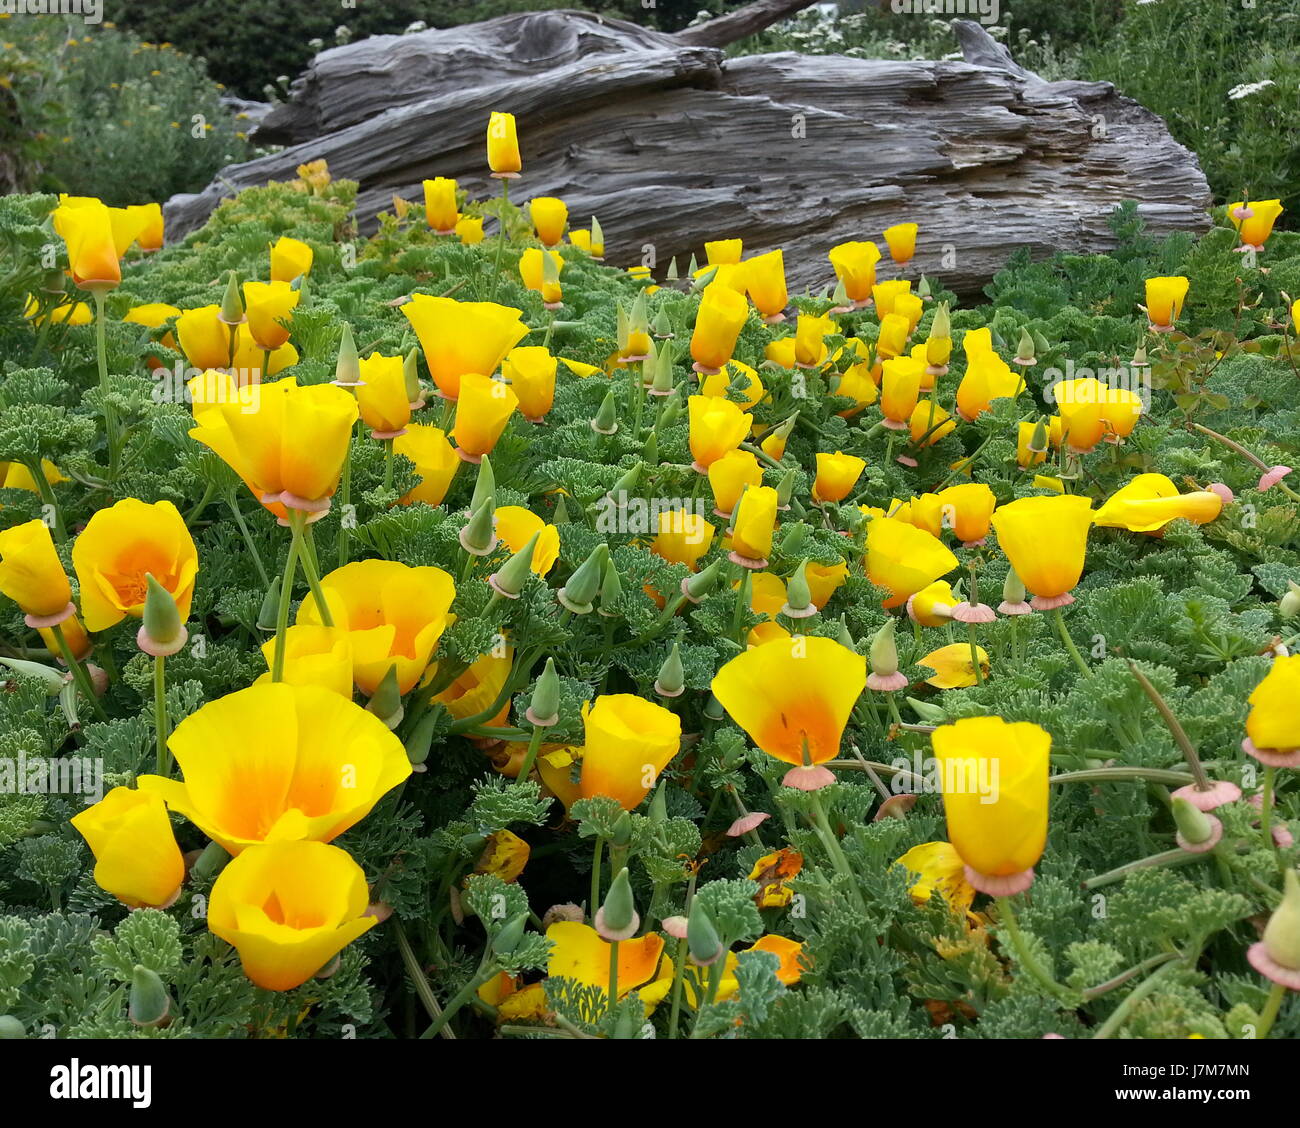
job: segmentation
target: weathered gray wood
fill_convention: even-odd
[[[361,181],[357,215],[365,231],[396,194],[417,201],[424,177],[452,175],[477,198],[495,195],[500,186],[487,177],[483,134],[491,109],[516,113],[525,170],[511,197],[561,196],[576,226],[595,213],[606,232],[607,260],[623,266],[641,260],[649,247],[662,267],[673,254],[684,260],[708,238],[740,235],[750,252],[784,246],[791,290],[834,280],[825,252],[840,240],[879,238],[884,226],[910,220],[921,224],[921,238],[908,274],[927,273],[962,293],[976,291],[1022,245],[1041,256],[1058,249],[1099,252],[1114,245],[1107,219],[1120,201],[1133,198],[1156,233],[1206,227],[1209,192],[1194,156],[1175,143],[1160,120],[1104,83],[1049,83],[1015,66],[977,24],[958,29],[965,50],[986,64],[868,60],[786,53],[734,58],[635,26],[574,12],[537,12],[449,30],[373,39],[322,53],[299,83],[290,109],[280,108],[267,122],[307,139],[256,161],[227,168],[203,194],[170,200],[166,214],[173,237],[199,225],[222,198],[243,187],[291,177],[303,162],[324,157],[335,175]]]
[[[674,38],[687,44],[721,47],[755,34],[811,5],[815,0],[756,0],[736,10],[674,33]]]

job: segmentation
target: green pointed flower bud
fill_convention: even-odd
[[[564,493],[558,493],[554,512],[551,523],[558,526],[570,523],[566,499]]]
[[[1209,841],[1214,835],[1216,819],[1201,811],[1187,799],[1182,797],[1175,797],[1172,801],[1172,813],[1179,832],[1180,840],[1194,846],[1199,846]]]
[[[656,313],[652,322],[652,331],[655,337],[661,339],[668,339],[673,338],[672,325],[666,309],[662,307]]]
[[[682,590],[691,601],[698,602],[713,591],[717,585],[720,568],[720,560],[715,560],[702,570],[687,577]]]
[[[1036,423],[1027,448],[1034,453],[1044,453],[1048,450],[1050,439],[1049,427],[1046,420],[1041,417]]]
[[[692,253],[689,261],[687,273],[690,278],[694,278],[696,273],[699,268],[696,256]]]
[[[469,508],[472,513],[477,510],[486,502],[492,501],[494,507],[496,485],[494,472],[488,454],[484,454],[481,459]]]
[[[907,702],[921,721],[928,724],[939,724],[945,720],[946,714],[944,709],[931,703],[922,701],[911,697],[905,697]]]
[[[520,914],[509,921],[498,931],[492,941],[492,949],[494,954],[500,956],[508,956],[516,950],[523,937],[527,920],[527,914]]]
[[[674,394],[666,399],[664,408],[660,416],[658,424],[666,428],[672,426],[681,416],[683,409],[682,401],[680,396]]]
[[[557,593],[557,598],[564,607],[575,614],[586,614],[594,611],[594,602],[603,581],[605,567],[609,557],[608,544],[601,542]]]
[[[604,902],[597,913],[594,921],[597,932],[608,941],[619,941],[629,939],[634,935],[640,923],[634,900],[627,868],[623,866],[612,882]]]
[[[700,901],[697,897],[693,902],[688,919],[687,932],[688,949],[692,960],[699,966],[710,966],[718,961],[725,953],[725,949],[713,923]]]
[[[615,821],[611,829],[610,842],[616,848],[621,849],[625,848],[631,843],[633,830],[631,815],[626,811],[622,811]]]
[[[1007,604],[1018,605],[1024,603],[1027,593],[1025,586],[1014,569],[1009,569],[1004,581],[1002,591],[1003,599]]]
[[[214,878],[225,866],[232,856],[217,842],[209,842],[205,848],[201,851],[191,870],[192,874],[199,879],[204,881]]]
[[[1275,963],[1290,971],[1300,972],[1300,880],[1294,867],[1287,867],[1284,877],[1284,892],[1282,900],[1271,916],[1262,936],[1262,942],[1267,953]]]
[[[424,766],[431,750],[432,740],[439,722],[439,710],[427,710],[421,717],[405,741],[405,748],[410,762],[416,771],[426,771]]]
[[[789,617],[801,617],[815,613],[816,608],[812,606],[811,595],[805,572],[808,562],[805,557],[799,564],[787,583],[787,598],[782,611]]]
[[[31,661],[0,656],[0,664],[20,674],[37,679],[44,683],[47,695],[51,697],[57,696],[65,686],[65,674],[53,668]]]
[[[932,287],[927,277],[922,274],[918,283],[917,294],[923,301],[929,299],[932,295]]]
[[[459,539],[463,548],[472,555],[485,556],[491,553],[498,543],[494,528],[494,508],[489,500],[472,513],[468,522],[461,531]]]
[[[616,305],[616,337],[619,357],[627,355],[630,338],[631,326],[629,316],[620,301]]]
[[[790,504],[797,478],[795,469],[789,469],[781,478],[777,486],[777,502],[779,510],[787,508]],[[802,530],[804,525],[800,524],[792,527]]]
[[[669,265],[665,274],[665,279],[670,282],[678,280],[679,274],[675,256],[670,259]]]
[[[690,292],[697,293],[702,291],[715,280],[718,272],[718,266],[713,266],[706,269],[699,277],[695,279],[691,288]]]
[[[845,285],[843,279],[838,279],[832,295],[832,300],[836,309],[843,309],[851,306],[851,302]]]
[[[560,265],[552,253],[542,254],[542,272],[544,285],[553,286],[559,283],[560,275]]]
[[[660,697],[673,698],[680,696],[684,691],[684,671],[681,659],[679,643],[674,641],[671,650],[659,669],[653,688]]]
[[[391,664],[366,706],[367,710],[385,722],[390,729],[395,729],[404,715],[401,693],[398,686],[396,666]]]
[[[938,304],[929,332],[929,339],[936,339],[951,338],[951,325],[949,307],[947,302]]]
[[[137,636],[137,642],[142,650],[157,657],[163,657],[175,654],[184,646],[187,636],[174,598],[150,573],[146,573],[146,591],[142,625]]]
[[[1050,351],[1050,345],[1046,337],[1041,334],[1038,330],[1032,330],[1031,334],[1034,344],[1036,355],[1041,355]]]
[[[895,639],[895,631],[896,621],[891,616],[873,637],[869,654],[870,667],[873,672],[885,678],[898,672],[899,661]]]
[[[656,430],[651,429],[643,445],[641,455],[645,463],[651,466],[659,466],[658,438]]]
[[[639,481],[642,469],[641,463],[637,462],[620,476],[608,492],[607,497],[617,504],[626,504],[627,498],[636,487]]]
[[[551,727],[559,721],[558,711],[560,703],[561,689],[553,658],[548,657],[543,671],[536,683],[526,715],[529,722],[539,727]]]
[[[628,316],[630,331],[646,333],[649,329],[646,295],[644,289],[638,291]]]
[[[407,397],[409,403],[416,403],[421,400],[423,393],[419,378],[418,360],[419,349],[413,348],[404,356],[403,371]]]
[[[792,557],[800,555],[807,538],[807,527],[801,522],[789,524],[781,536],[780,551],[783,556]]]
[[[265,592],[256,623],[259,630],[270,632],[274,632],[277,628],[280,583],[277,581]]]
[[[1135,351],[1131,361],[1132,367],[1147,367],[1149,363],[1147,351],[1144,345],[1139,345]]]
[[[18,1040],[27,1038],[26,1029],[22,1022],[13,1015],[0,1015],[0,1040]]]
[[[657,396],[667,396],[674,390],[674,376],[673,367],[675,358],[673,348],[669,345],[657,351],[655,361],[651,389],[653,394]]]
[[[611,435],[619,430],[617,404],[613,389],[606,394],[595,416],[589,424],[596,432],[605,435]]]
[[[848,649],[856,651],[856,643],[847,625],[845,615],[841,614],[838,621],[837,632],[836,638],[839,643]]]
[[[1288,580],[1288,591],[1284,594],[1279,602],[1279,614],[1286,621],[1300,614],[1300,586],[1293,581]]]
[[[724,719],[726,715],[725,708],[717,697],[711,693],[705,705],[704,710],[705,716],[712,720],[718,721]]]
[[[345,322],[336,363],[334,383],[353,387],[362,383],[359,362],[359,356],[350,323]]]
[[[237,272],[231,271],[228,277],[227,284],[220,307],[219,320],[228,326],[236,326],[245,322],[246,318]]]
[[[666,783],[662,781],[652,794],[647,811],[647,818],[651,824],[659,824],[665,822],[668,817],[666,802]]]
[[[128,1017],[132,1024],[142,1027],[157,1027],[167,1024],[170,1007],[170,1000],[165,986],[156,972],[137,963],[133,968],[128,998]]]
[[[608,618],[617,617],[619,613],[618,608],[623,592],[623,585],[617,568],[612,559],[607,560],[602,580],[598,613]]]
[[[591,218],[590,231],[590,244],[593,249],[594,257],[603,259],[604,239],[603,230],[597,218],[593,215]],[[601,253],[594,253],[598,248]]]
[[[518,597],[530,575],[533,556],[541,534],[540,530],[533,534],[524,546],[510,557],[502,567],[489,578],[489,582],[495,591],[504,597],[514,599]]]
[[[1036,362],[1035,343],[1028,330],[1022,328],[1016,354],[1014,359],[1023,365],[1029,365]]]

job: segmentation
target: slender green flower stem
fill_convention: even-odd
[[[399,950],[405,968],[418,997],[430,1019],[436,1021],[441,1018],[443,1011],[438,1003],[402,926],[399,920],[394,916],[393,922]],[[442,1033],[444,1038],[454,1039],[454,1033],[449,1027],[444,1027]]]
[[[154,657],[154,717],[156,741],[156,770],[159,775],[169,778],[172,768],[172,757],[167,746],[169,730],[165,689],[165,658],[160,655]]]
[[[1285,873],[1285,867],[1272,832],[1273,811],[1276,794],[1276,768],[1271,766],[1265,766],[1261,802],[1261,814],[1260,827],[1266,845],[1273,855],[1280,872]]]
[[[1063,644],[1076,666],[1085,678],[1092,678],[1092,671],[1082,657],[1070,635],[1065,625],[1062,611],[1059,607],[1054,610],[1054,617],[1058,632]]]
[[[594,848],[588,912],[589,921],[594,922],[596,912],[600,905],[600,895],[602,871],[602,860],[605,841],[603,837],[597,836],[595,841]]]
[[[1013,667],[1019,668],[1020,662],[1019,654],[1018,615],[1009,616],[1010,650],[1011,663]]]
[[[237,498],[233,492],[225,494],[225,499],[253,560],[258,573],[264,587],[269,587],[271,582],[260,554],[257,549],[239,506]]]
[[[97,288],[92,291],[96,310],[96,327],[95,334],[99,384],[106,429],[108,457],[108,479],[111,484],[116,478],[119,453],[119,426],[115,411],[109,399],[110,391],[107,364],[106,341],[106,293],[103,289]]]
[[[1131,671],[1146,695],[1150,699],[1157,709],[1178,746],[1195,780],[1195,785],[1198,791],[1209,791],[1212,785],[1201,763],[1197,752],[1180,723],[1159,692],[1151,682],[1133,662],[1129,660],[1128,664]]]
[[[618,998],[618,965],[619,941],[610,941],[610,954],[607,995],[608,999],[608,1010],[613,1011]]]
[[[474,975],[447,1004],[442,1013],[420,1036],[421,1040],[431,1039],[437,1036],[456,1013],[474,998],[478,989],[498,972],[495,963],[488,952]]]
[[[1171,961],[1162,965],[1128,995],[1093,1036],[1094,1039],[1108,1039],[1114,1036],[1122,1027],[1129,1017],[1136,1005],[1159,986],[1162,979],[1179,967],[1181,961]]]
[[[42,501],[49,509],[53,522],[52,531],[56,540],[62,542],[67,541],[67,532],[61,511],[51,485],[46,479],[41,460],[37,458],[34,464],[28,467]]]
[[[1088,1002],[1122,986],[1133,979],[1179,957],[1178,952],[1165,952],[1146,960],[1102,983],[1087,989],[1083,993],[1084,1002]]]
[[[545,730],[544,726],[534,725],[533,730],[525,756],[518,775],[515,781],[515,786],[520,787],[524,785],[534,766]]]
[[[1193,863],[1204,859],[1211,855],[1191,853],[1178,848],[1136,860],[1081,882],[1081,889],[1091,890],[1115,883],[1140,870],[1163,866],[1176,866]]]
[[[298,521],[296,536],[300,536],[300,560],[317,610],[323,625],[331,628],[335,626],[332,614],[322,589],[311,527],[304,518],[291,517],[291,521]]]
[[[1076,993],[1058,982],[1038,963],[1029,950],[1018,923],[1010,898],[1004,896],[1000,896],[995,899],[999,909],[1001,922],[1006,926],[1007,933],[1020,965],[1026,971],[1049,993],[1064,1005],[1071,1006],[1075,1005]]]
[[[293,585],[296,575],[301,543],[301,535],[294,535],[291,540],[282,581],[277,614],[276,634],[272,670],[272,682],[278,682],[283,680],[286,644],[286,637]]]
[[[815,791],[811,794],[814,827],[836,871],[845,879],[856,905],[863,915],[867,915],[867,908],[856,877],[836,837],[827,817],[820,793]]]
[[[726,955],[725,950],[709,969],[708,980],[704,995],[697,1010],[692,1028],[691,1038],[695,1038],[698,1033],[700,1020],[706,1008],[714,1004],[721,984],[726,963]]]
[[[351,437],[350,435],[348,449],[343,464],[340,482],[340,524],[338,538],[338,567],[344,567],[349,561],[349,531],[347,523],[349,519],[351,486]]]
[[[982,685],[984,680],[981,667],[977,637],[977,629],[975,623],[967,623],[967,629],[969,646],[973,672],[976,686]]]
[[[1260,1014],[1255,1034],[1256,1039],[1267,1038],[1280,1010],[1287,988],[1278,983],[1273,983],[1264,1009]]]
[[[501,205],[499,216],[499,228],[498,243],[493,268],[493,282],[490,301],[495,301],[500,279],[500,273],[502,254],[507,240],[506,225],[506,212],[509,205],[509,178],[501,177],[502,190]]]
[[[88,672],[82,662],[74,656],[60,624],[56,624],[50,628],[64,662],[68,667],[78,688],[100,720],[107,721],[108,717],[100,704]]]
[[[671,1005],[667,1036],[674,1040],[677,1036],[679,1018],[683,993],[685,967],[688,950],[688,942],[686,937],[678,940],[674,957],[674,973],[671,991]],[[694,895],[697,875],[693,872],[688,880],[683,912],[689,918]]]
[[[383,440],[384,456],[384,467],[383,486],[386,491],[390,491],[393,487],[394,465],[394,440]]]
[[[1194,782],[1194,777],[1187,773],[1164,769],[1129,766],[1114,766],[1109,768],[1089,769],[1053,774],[1049,779],[1049,783],[1076,782],[1089,783],[1127,781],[1137,781],[1142,780],[1177,787]]]

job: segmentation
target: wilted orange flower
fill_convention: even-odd
[[[793,899],[793,891],[789,885],[802,870],[803,856],[796,851],[784,847],[757,860],[748,876],[749,880],[757,882],[760,887],[754,898],[759,908],[781,908],[789,905]]]

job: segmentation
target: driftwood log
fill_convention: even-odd
[[[1195,157],[1174,141],[1161,120],[1105,83],[1047,82],[1019,67],[977,23],[956,24],[965,61],[887,61],[782,53],[724,59],[721,50],[688,40],[699,28],[675,36],[580,12],[552,11],[514,15],[458,28],[376,37],[322,52],[259,127],[256,139],[287,146],[271,155],[227,168],[203,193],[172,198],[165,209],[172,238],[199,227],[224,196],[272,180],[293,178],[297,165],[324,157],[334,175],[359,180],[358,219],[365,232],[396,195],[418,201],[423,178],[453,176],[478,199],[499,192],[486,173],[484,132],[490,110],[516,114],[525,170],[511,197],[561,196],[577,227],[596,214],[606,233],[606,260],[628,266],[652,252],[661,269],[675,255],[682,267],[707,238],[742,236],[748,253],[784,246],[791,292],[834,281],[825,252],[840,240],[877,239],[889,224],[916,220],[923,231],[913,266],[961,293],[975,292],[1023,245],[1039,257],[1057,250],[1104,251],[1115,242],[1106,221],[1118,203],[1133,198],[1152,232],[1204,229],[1211,195]]]

